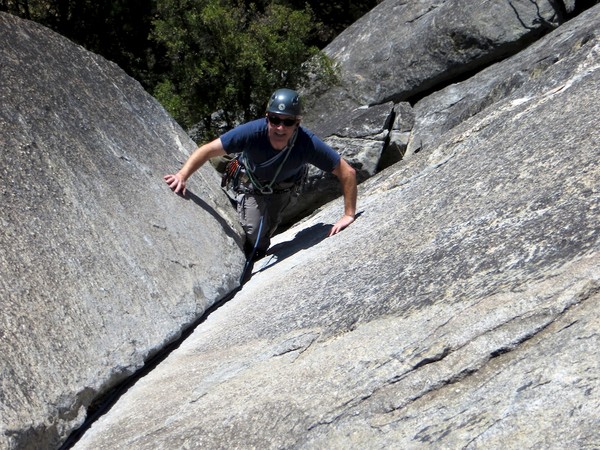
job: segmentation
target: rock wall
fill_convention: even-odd
[[[429,0],[417,2],[385,0],[338,36],[325,50],[339,68],[340,80],[338,85],[331,87],[314,82],[302,90],[305,106],[304,123],[340,152],[358,171],[361,181],[405,157],[419,151],[437,135],[481,110],[520,85],[525,78],[535,76],[546,66],[565,56],[569,43],[565,43],[562,48],[541,50],[544,54],[537,62],[524,58],[516,73],[497,74],[491,71],[487,86],[478,85],[479,92],[464,93],[469,97],[461,97],[459,93],[447,93],[444,99],[430,94],[471,76],[493,63],[517,54],[543,36],[597,2],[593,0],[564,2],[551,0],[535,1],[524,0],[476,3],[460,0]],[[339,189],[326,174],[312,171],[306,194],[288,209],[285,220],[291,223],[339,195]],[[558,55],[547,53],[554,50],[561,51]],[[378,116],[383,116],[377,123],[372,120]],[[350,127],[354,134],[346,133]]]
[[[1,222],[0,247],[0,448],[56,448],[82,423],[91,404],[138,368],[203,314],[205,310],[235,288],[245,259],[240,249],[241,235],[237,220],[213,170],[206,168],[190,185],[191,194],[185,199],[171,193],[161,176],[178,168],[195,145],[157,103],[118,67],[38,25],[0,13],[0,167]]]
[[[595,448],[600,441],[598,384],[599,312],[599,169],[600,5],[563,23],[578,2],[503,2],[520,21],[503,20],[516,37],[485,48],[496,56],[482,56],[480,42],[499,34],[497,12],[488,20],[459,1],[419,2],[411,5],[387,0],[361,23],[374,25],[382,9],[412,31],[411,51],[447,60],[444,74],[426,73],[419,88],[409,94],[425,97],[413,106],[399,96],[380,93],[386,71],[373,71],[373,91],[349,90],[350,103],[334,89],[321,99],[337,99],[341,114],[315,123],[315,129],[339,149],[349,147],[354,165],[360,164],[359,217],[351,227],[330,239],[325,236],[343,208],[337,199],[275,239],[269,255],[256,265],[253,277],[234,298],[211,314],[178,349],[119,398],[114,407],[91,426],[74,448],[412,448],[426,446],[449,448]],[[235,289],[243,263],[240,229],[214,171],[207,165],[190,183],[191,196],[173,196],[161,176],[178,168],[194,145],[151,97],[115,66],[39,26],[0,13],[0,68],[2,188],[0,358],[0,446],[4,448],[58,448],[84,420],[90,407],[201,316],[207,308]],[[332,45],[344,47],[340,60],[354,59],[369,38],[354,28]],[[436,29],[439,42],[479,43],[452,54],[424,39]],[[368,109],[356,109],[362,94],[383,101]],[[400,56],[392,72],[414,74]],[[540,39],[508,59],[497,50],[515,49]],[[441,82],[438,92],[423,95],[432,79]],[[360,154],[363,146],[385,155]],[[446,86],[459,73],[465,80]]]
[[[309,95],[305,121],[313,125],[361,106],[369,106],[392,101],[404,101],[472,72],[518,51],[565,21],[565,14],[574,10],[574,5],[565,6],[560,2],[545,0],[536,1],[522,0],[476,4],[467,0],[429,0],[414,2],[386,0],[343,32],[324,51],[340,65],[341,85],[321,93],[319,85],[311,86],[307,94],[314,92],[320,95]]]
[[[219,309],[152,373],[138,382],[79,441],[75,449],[128,447],[133,449],[186,448],[595,448],[600,441],[599,361],[600,335],[600,168],[600,128],[598,122],[600,107],[600,7],[595,7],[546,36],[537,49],[554,47],[558,56],[476,113],[439,135],[425,150],[390,167],[360,185],[359,216],[351,227],[330,239],[325,234],[343,209],[339,199],[276,238],[268,256],[256,266],[254,276],[233,299]],[[487,71],[448,88],[450,92],[469,92],[471,85],[490,83]],[[523,67],[518,57],[490,69],[501,75]],[[537,48],[529,52],[530,67],[536,67]],[[570,51],[559,50],[567,40]]]
[[[572,70],[572,66],[577,64],[577,50],[595,35],[593,24],[595,16],[585,15],[584,18],[567,27],[560,26],[552,34],[552,39],[544,39],[537,41],[524,50],[509,58],[500,64],[495,64],[462,83],[454,84],[431,94],[415,104],[413,111],[415,117],[410,140],[407,145],[405,157],[409,157],[431,145],[440,136],[465,120],[521,88],[525,84],[545,75],[554,66],[565,72]]]

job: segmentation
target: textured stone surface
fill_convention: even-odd
[[[254,275],[237,296],[215,312],[165,362],[126,393],[109,413],[96,422],[75,448],[423,448],[596,448],[600,440],[600,355],[600,293],[600,168],[600,130],[597,120],[600,102],[600,40],[594,36],[574,49],[570,58],[559,60],[501,100],[448,131],[431,150],[390,167],[361,185],[358,220],[347,230],[331,238],[324,237],[342,208],[339,199],[276,239],[270,255],[256,266]]]
[[[243,263],[243,253],[239,250],[240,232],[226,196],[220,191],[214,171],[207,167],[190,183],[191,194],[186,200],[171,193],[161,176],[178,168],[194,144],[167,114],[140,86],[114,65],[35,24],[0,13],[0,194],[1,198],[0,269],[0,448],[54,448],[81,424],[92,401],[141,366],[147,358],[177,336],[215,302],[236,287]]]
[[[568,72],[577,61],[569,62],[570,58],[577,58],[577,50],[589,40],[596,39],[600,32],[597,26],[600,21],[600,5],[582,13],[577,19],[566,23],[548,35],[512,57],[489,67],[464,82],[453,84],[426,97],[414,106],[415,122],[406,155],[407,157],[426,148],[447,131],[480,111],[506,97],[518,89],[525,83],[550,73],[549,67],[559,64]]]
[[[313,86],[307,91],[312,101],[307,102],[305,121],[311,125],[349,111],[357,107],[407,99],[514,53],[560,23],[561,18],[554,6],[557,2],[546,0],[535,1],[525,0],[474,2],[467,0],[429,0],[414,2],[386,0],[352,25],[326,47],[325,51],[340,67],[341,83],[338,87],[319,92],[319,86]]]
[[[345,127],[358,130],[371,126],[368,116],[363,113],[366,104],[380,108],[392,101],[414,100],[425,92],[441,89],[449,83],[519,51],[563,22],[575,9],[575,5],[548,1],[536,2],[524,1],[471,3],[460,0],[403,2],[389,0],[383,2],[337,37],[325,50],[340,67],[341,85],[326,89],[316,84],[305,90],[305,124],[330,141],[361,172],[365,171],[361,158],[356,158],[355,148],[360,148],[362,157],[366,156],[375,161],[374,168],[380,170],[408,155],[419,151],[438,135],[517,88],[527,76],[534,76],[557,57],[553,54],[532,63],[531,53],[520,59],[523,67],[503,66],[516,72],[490,74],[487,85],[480,81],[474,84],[479,92],[456,92],[449,88],[444,96],[429,96],[417,105],[419,111],[408,115],[420,115],[410,139],[410,128],[402,132],[386,127],[387,134],[380,147],[374,140],[359,140],[341,136],[335,131]],[[339,191],[329,178],[313,170],[306,195],[288,210],[285,221],[290,222],[328,201]],[[401,102],[396,114],[404,120],[407,115],[406,102]],[[384,126],[390,117],[384,117],[377,126]],[[549,51],[568,50],[565,43],[561,49],[545,49]]]

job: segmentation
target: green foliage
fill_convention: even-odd
[[[67,37],[91,51],[97,53],[118,64],[147,88],[156,83],[155,73],[163,69],[155,63],[161,60],[162,51],[159,46],[149,46],[148,40],[153,12],[153,2],[144,0],[0,0],[0,11],[6,11],[24,18],[36,21]]]
[[[158,0],[158,19],[154,21],[153,38],[165,46],[171,63],[171,69],[164,81],[160,83],[154,93],[159,100],[182,125],[187,126],[201,122],[207,130],[214,129],[213,113],[218,112],[226,127],[255,118],[263,113],[268,95],[278,87],[296,88],[306,81],[309,68],[303,63],[319,54],[318,48],[306,44],[321,27],[308,7],[302,10],[294,10],[279,3],[261,4],[231,0]],[[329,80],[334,79],[331,65],[325,58],[319,57],[317,70],[329,73]]]
[[[348,0],[47,0],[0,0],[0,11],[5,11],[40,23],[118,64],[155,96],[185,128],[201,123],[209,138],[219,133],[217,127],[226,128],[261,115],[270,92],[280,87],[298,88],[317,81],[321,87],[336,81],[336,72],[331,62],[319,50],[345,28],[377,4],[377,0],[358,1]]]
[[[310,43],[319,46],[329,42],[349,26],[383,0],[364,0],[360,1],[348,0],[281,0],[292,9],[299,9],[303,8],[305,4],[309,4],[314,13],[325,25],[320,31],[318,35],[318,39]]]

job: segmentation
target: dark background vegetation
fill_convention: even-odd
[[[262,113],[269,94],[278,87],[297,88],[307,82],[309,76],[317,76],[329,83],[335,83],[336,69],[320,51],[337,35],[381,1],[317,0],[313,1],[295,0],[268,1],[218,0],[0,0],[0,10],[40,23],[88,49],[116,63],[160,101],[184,128],[199,127],[204,138],[209,138],[240,122],[254,118]]]

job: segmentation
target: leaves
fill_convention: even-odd
[[[321,0],[258,0],[0,0],[0,9],[40,23],[118,64],[158,99],[180,124],[187,128],[200,123],[205,131],[205,139],[215,136],[225,129],[263,114],[267,99],[274,90],[281,87],[297,88],[317,80],[323,87],[336,81],[336,72],[331,62],[319,50],[340,31],[374,6],[378,1]]]
[[[264,111],[267,98],[278,87],[298,88],[307,78],[307,69],[304,63],[320,52],[318,48],[307,43],[322,26],[315,18],[310,9],[296,10],[282,4],[274,3],[260,5],[252,2],[217,0],[158,0],[159,18],[154,21],[154,38],[167,47],[172,69],[168,75],[169,84],[160,84],[155,94],[181,124],[187,127],[201,121],[206,129],[212,127],[213,113],[218,112],[228,127],[260,116]]]

